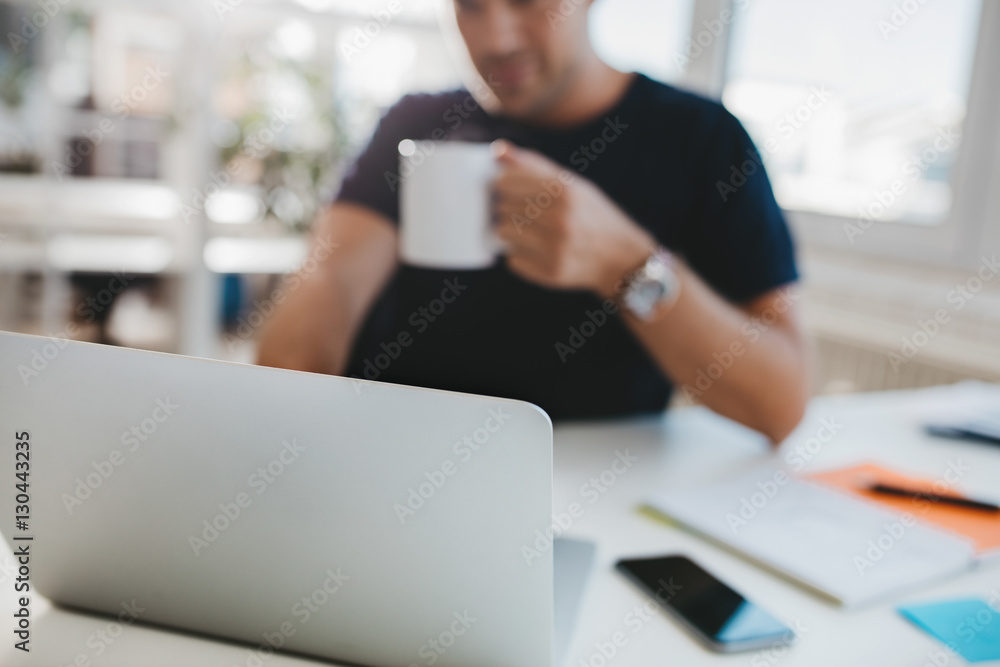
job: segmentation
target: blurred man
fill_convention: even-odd
[[[664,410],[674,385],[716,411],[781,441],[800,420],[807,398],[806,348],[797,316],[793,244],[756,150],[738,121],[719,104],[654,81],[641,74],[617,71],[597,58],[587,35],[588,0],[455,0],[458,27],[478,71],[500,104],[489,114],[466,92],[406,96],[385,114],[368,145],[346,177],[335,202],[313,229],[317,237],[339,246],[284,302],[262,336],[259,364],[524,399],[537,403],[555,419],[607,417]],[[494,185],[494,220],[508,250],[496,267],[479,271],[441,271],[400,264],[397,258],[398,192],[398,145],[402,139],[494,141],[500,170]]]

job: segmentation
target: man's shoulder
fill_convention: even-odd
[[[457,88],[441,92],[429,93],[412,93],[405,95],[389,108],[383,119],[383,124],[414,139],[432,139],[436,140],[457,139],[473,140],[483,134],[481,125],[488,120],[487,114],[473,95],[466,88]]]
[[[643,88],[642,103],[650,112],[669,122],[680,122],[689,130],[699,127],[709,129],[732,129],[739,125],[738,121],[725,107],[721,102],[693,91],[682,89],[642,74],[640,84]]]
[[[404,117],[431,118],[444,116],[447,112],[465,108],[466,113],[479,109],[480,105],[472,94],[464,88],[456,88],[439,92],[417,92],[404,95],[390,107],[388,114]]]
[[[738,121],[720,102],[698,93],[680,88],[639,73],[638,89],[636,99],[644,111],[655,114],[666,120],[683,121],[689,129],[695,126],[714,127],[738,125]],[[436,121],[446,125],[456,118],[464,118],[476,113],[485,113],[473,94],[461,87],[439,92],[418,92],[404,95],[389,109],[388,114],[400,120],[407,119],[422,124]]]

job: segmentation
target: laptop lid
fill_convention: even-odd
[[[0,332],[0,434],[9,453],[18,437],[30,443],[30,517],[26,531],[17,531],[9,520],[0,523],[11,547],[25,543],[11,538],[32,536],[34,589],[62,604],[109,613],[120,613],[123,602],[142,608],[139,620],[248,642],[264,657],[274,648],[365,665],[457,665],[547,667],[552,661],[553,611],[552,550],[535,550],[537,533],[551,526],[552,432],[548,415],[530,403]],[[0,515],[12,518],[16,499],[13,483],[0,487]],[[6,456],[4,475],[14,475],[14,456]]]

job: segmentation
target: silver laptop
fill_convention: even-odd
[[[591,544],[545,539],[552,520],[552,428],[546,413],[524,402],[0,332],[0,438],[25,442],[30,453],[30,512],[23,528],[11,523],[16,503],[14,484],[0,485],[0,527],[13,550],[33,537],[32,580],[36,591],[63,605],[113,614],[132,601],[144,610],[138,620],[246,642],[266,654],[275,649],[360,665],[434,665],[549,667],[563,664],[577,605],[594,554]],[[554,553],[559,562],[554,600]]]

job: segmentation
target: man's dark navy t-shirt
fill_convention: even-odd
[[[568,130],[532,127],[483,111],[467,91],[405,97],[385,113],[369,143],[346,176],[336,200],[367,206],[399,224],[398,145],[403,139],[485,141],[503,138],[540,153],[596,184],[634,220],[687,262],[716,292],[736,304],[797,279],[792,240],[754,146],[739,122],[720,104],[637,74],[619,102],[604,115]],[[401,265],[371,310],[353,346],[347,369],[348,376],[528,400],[545,409],[554,419],[606,417],[664,410],[672,385],[617,314],[601,318],[603,299],[588,291],[548,289],[513,275],[501,258],[493,268],[474,271],[435,270]]]

